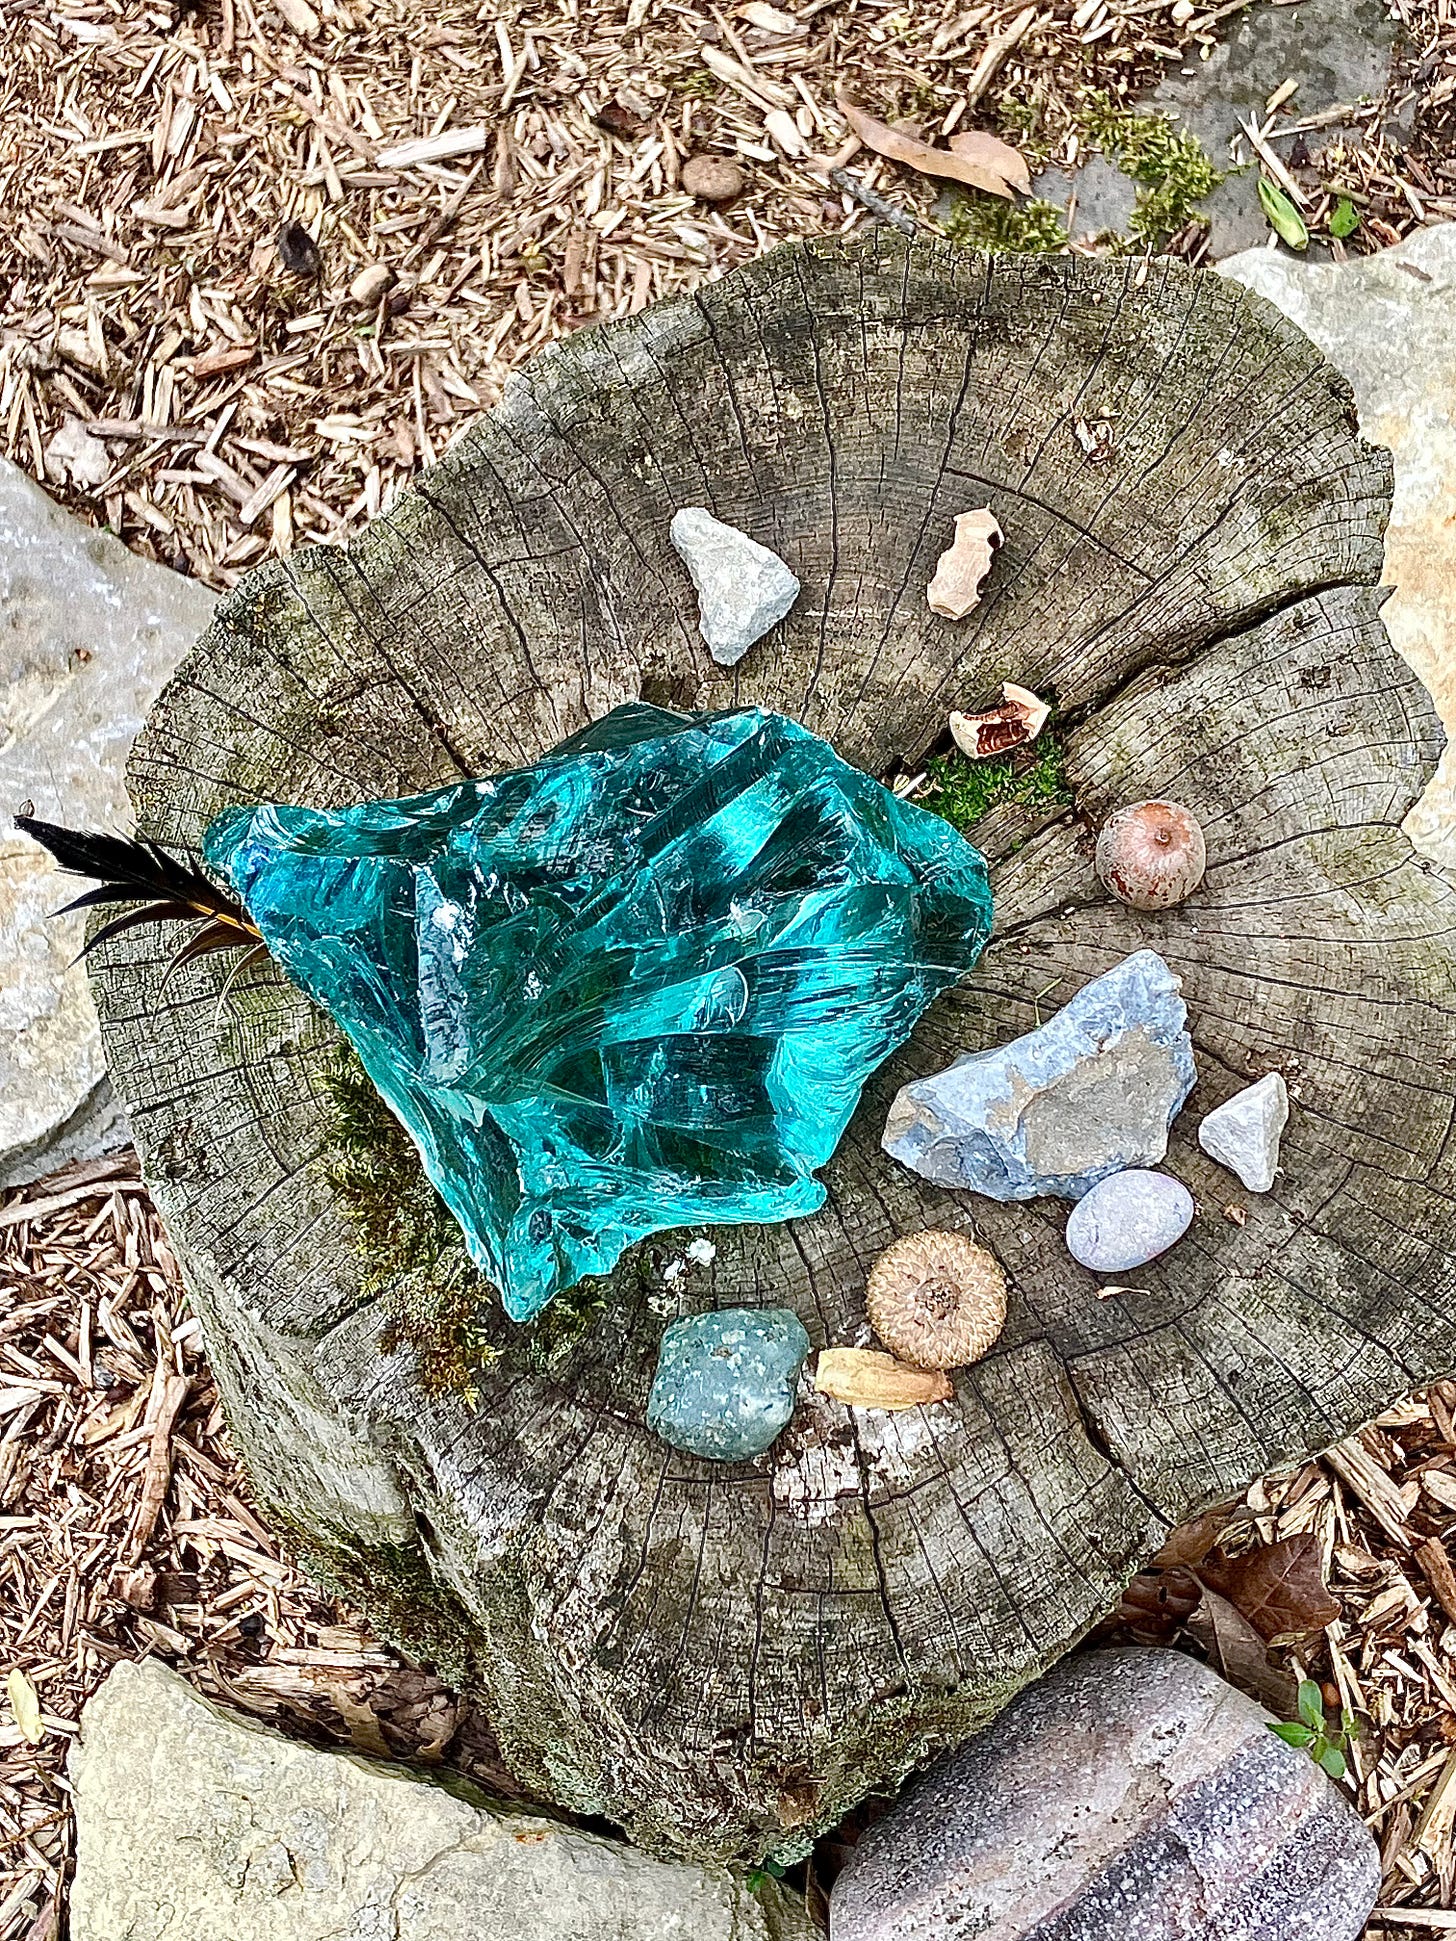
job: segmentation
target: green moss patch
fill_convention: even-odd
[[[1016,205],[991,196],[967,195],[958,198],[955,206],[941,223],[942,232],[952,241],[964,247],[1012,253],[1057,253],[1066,246],[1068,237],[1060,212],[1051,203],[1035,200]]]
[[[928,787],[915,798],[917,805],[940,815],[964,832],[969,832],[991,809],[1007,805],[1051,809],[1069,805],[1074,798],[1065,771],[1065,753],[1055,737],[1044,733],[1037,741],[1010,754],[974,762],[957,752],[933,759],[928,766]]]
[[[1217,168],[1193,134],[1175,125],[1166,114],[1155,112],[1138,113],[1117,105],[1107,94],[1094,91],[1087,96],[1081,132],[1123,173],[1140,186],[1128,228],[1134,237],[1150,244],[1175,234],[1200,214],[1195,205],[1225,181],[1228,172]]]
[[[429,1393],[453,1392],[474,1400],[474,1378],[499,1354],[484,1326],[485,1315],[498,1306],[498,1293],[469,1257],[460,1227],[425,1174],[415,1145],[381,1098],[351,1045],[341,1043],[331,1059],[325,1079],[331,1113],[327,1176],[355,1225],[363,1294],[377,1298],[387,1318],[383,1344],[387,1352],[406,1344],[417,1353],[422,1384]]]
[[[556,1373],[572,1350],[606,1311],[610,1280],[591,1277],[557,1295],[537,1319],[524,1326],[504,1319],[498,1291],[471,1259],[460,1226],[426,1174],[415,1145],[381,1097],[351,1045],[341,1041],[330,1060],[324,1080],[331,1113],[327,1176],[355,1227],[361,1292],[378,1300],[386,1319],[381,1345],[387,1353],[405,1345],[416,1354],[421,1383],[428,1394],[453,1394],[475,1405],[481,1372],[510,1353],[537,1372]],[[634,1249],[615,1272],[628,1275],[644,1272],[644,1258]]]
[[[1095,148],[1138,186],[1125,244],[1157,245],[1202,217],[1197,205],[1226,179],[1230,171],[1217,168],[1194,134],[1177,126],[1164,112],[1128,109],[1103,90],[1087,88],[1078,97],[1073,128],[1084,149]],[[940,227],[952,241],[971,248],[1018,253],[1057,253],[1069,241],[1061,209],[1044,200],[1031,200],[1014,205],[988,195],[961,194]],[[1044,101],[1002,97],[994,112],[1001,134],[1019,148],[1034,171],[1046,166],[1054,143]]]

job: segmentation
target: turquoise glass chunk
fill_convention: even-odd
[[[730,1308],[684,1318],[665,1329],[648,1406],[648,1426],[672,1446],[711,1460],[737,1461],[766,1451],[792,1418],[796,1377],[810,1350],[810,1338],[792,1310]]]
[[[279,965],[344,1029],[461,1226],[473,1257],[519,1321],[584,1276],[605,1273],[636,1239],[675,1226],[777,1221],[814,1212],[826,1195],[813,1173],[833,1154],[868,1076],[907,1035],[931,998],[974,966],[990,929],[991,903],[982,856],[943,820],[901,801],[792,720],[756,709],[692,717],[631,703],[524,768],[410,798],[327,812],[289,805],[231,809],[208,829],[205,858],[241,895]]]

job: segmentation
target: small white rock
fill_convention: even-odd
[[[716,1246],[705,1238],[696,1238],[686,1248],[686,1258],[695,1265],[702,1266],[710,1265],[716,1257]]]
[[[749,647],[787,615],[800,593],[800,582],[776,554],[699,506],[676,511],[670,527],[672,542],[688,569],[699,599],[699,629],[715,661],[726,666],[737,664]]]
[[[1141,1169],[1130,1169],[1100,1181],[1075,1205],[1065,1231],[1067,1248],[1081,1265],[1098,1274],[1122,1273],[1145,1265],[1169,1249],[1187,1230],[1194,1216],[1194,1201],[1186,1186],[1169,1176]]]
[[[1199,1126],[1199,1142],[1210,1157],[1236,1174],[1249,1192],[1265,1193],[1272,1189],[1277,1171],[1281,1137],[1290,1113],[1286,1082],[1279,1072],[1271,1072],[1206,1115]]]
[[[69,483],[78,489],[93,490],[101,485],[111,473],[113,466],[107,447],[87,431],[85,420],[73,414],[67,414],[61,429],[54,434],[44,452],[46,476],[53,483]]]

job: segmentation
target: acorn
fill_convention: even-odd
[[[1108,819],[1096,843],[1095,867],[1098,878],[1113,896],[1139,911],[1160,911],[1182,903],[1202,882],[1206,867],[1206,846],[1201,824],[1185,806],[1164,800],[1145,800],[1118,810]]]
[[[898,1239],[877,1258],[868,1277],[866,1313],[880,1342],[901,1361],[924,1370],[960,1367],[983,1356],[1001,1333],[1007,1313],[1007,1277],[992,1253],[962,1233],[928,1230]]]
[[[729,158],[698,152],[683,163],[679,179],[682,191],[700,201],[711,203],[723,203],[731,201],[741,194],[745,186],[745,177],[740,167]]]

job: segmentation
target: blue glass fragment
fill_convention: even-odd
[[[944,821],[899,800],[794,721],[755,709],[693,717],[631,703],[526,767],[406,799],[328,812],[281,805],[225,811],[207,831],[205,858],[240,894],[283,970],[341,1024],[381,1093],[418,1144],[426,1171],[459,1221],[473,1257],[520,1321],[586,1275],[605,1273],[636,1239],[678,1225],[776,1221],[814,1212],[826,1195],[813,1173],[833,1154],[868,1076],[907,1035],[931,998],[974,966],[990,929],[991,903],[982,856]]]

